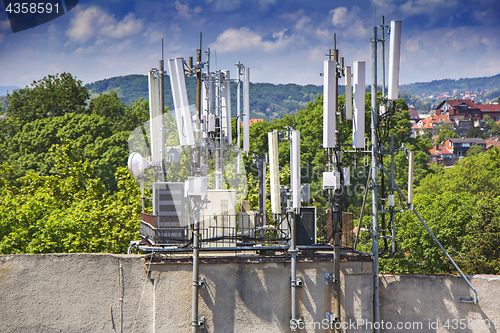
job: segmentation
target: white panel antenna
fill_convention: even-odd
[[[336,62],[332,60],[324,60],[324,80],[323,111],[323,148],[334,148],[336,144],[335,131],[337,106],[338,102],[337,93],[336,66]]]
[[[361,61],[355,61],[353,64],[353,93],[354,97],[353,114],[353,148],[364,148],[365,144],[364,140],[365,134],[365,62]]]
[[[161,165],[163,144],[162,139],[163,113],[160,109],[160,99],[159,78],[157,74],[155,77],[156,71],[149,71],[148,74],[149,101],[150,111],[150,138],[151,156],[151,160],[153,165]]]
[[[322,188],[325,190],[335,190],[340,188],[340,173],[336,171],[332,171],[330,172],[323,172],[322,184]]]
[[[345,114],[346,120],[352,120],[352,94],[351,79],[352,75],[350,66],[346,66],[345,69],[345,109]]]
[[[195,144],[190,109],[188,102],[183,65],[183,58],[176,58],[167,60],[167,67],[170,78],[175,111],[180,144],[182,146],[191,146]]]
[[[291,133],[291,178],[292,200],[292,207],[295,209],[300,209],[301,205],[301,179],[300,156],[300,131],[292,130]]]
[[[250,74],[250,70],[247,66],[244,71],[243,104],[243,113],[245,114],[243,117],[243,152],[249,153],[249,133],[250,117],[249,96]]]
[[[279,170],[278,147],[278,131],[268,132],[269,158],[270,187],[271,201],[271,210],[273,214],[281,214],[281,202],[280,193]]]
[[[230,144],[232,143],[231,120],[231,106],[230,83],[230,71],[228,70],[221,71],[224,75],[226,80],[223,84],[222,95],[222,125],[223,131],[228,143]]]
[[[398,93],[400,61],[401,34],[401,29],[402,21],[391,21],[390,40],[389,68],[388,100],[398,100]]]
[[[209,126],[208,121],[209,123],[209,115],[213,114],[213,108],[212,85],[212,81],[211,83],[208,79],[207,81],[203,81],[202,92],[202,117],[203,123],[202,128],[203,132],[204,130],[203,137],[207,137],[207,135],[206,131],[208,130]]]

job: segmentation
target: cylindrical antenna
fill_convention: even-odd
[[[346,120],[352,120],[352,97],[351,76],[351,67],[346,65],[345,70],[345,114]]]
[[[292,205],[294,209],[300,209],[301,205],[301,180],[300,157],[300,131],[292,130],[291,133],[291,169],[292,191]]]
[[[244,71],[243,97],[243,114],[244,112],[243,121],[243,152],[249,153],[249,134],[250,116],[249,97],[250,75],[250,70],[247,66]]]
[[[336,138],[335,134],[336,124],[337,98],[336,91],[337,91],[336,68],[336,64],[335,60],[324,60],[324,74],[323,78],[324,82],[323,88],[324,92],[323,97],[323,148],[334,148],[336,145]]]
[[[280,195],[279,172],[278,144],[278,133],[276,130],[268,133],[269,159],[269,166],[271,201],[271,212],[274,214],[281,214],[281,200]]]
[[[353,114],[353,148],[364,148],[365,144],[364,142],[365,132],[365,62],[361,61],[355,61],[353,64],[353,93],[354,97]]]
[[[398,98],[399,73],[400,61],[401,32],[401,21],[391,21],[390,42],[389,70],[388,100],[397,100]]]

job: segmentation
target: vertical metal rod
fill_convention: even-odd
[[[119,263],[119,277],[120,297],[119,299],[120,303],[120,332],[123,333],[123,297],[124,299],[123,291],[124,287],[123,286],[123,270],[122,265],[120,260]]]
[[[201,56],[202,40],[202,34],[200,31],[200,44],[199,49],[196,50],[196,63],[197,61],[196,78],[197,83],[196,90],[196,111],[197,109],[195,120],[196,118],[196,140],[200,140],[201,136],[201,130],[200,132],[201,127],[200,120],[201,122],[202,105],[201,100],[202,78]],[[196,149],[196,164],[201,167],[202,155],[200,149]]]
[[[384,16],[382,16],[381,21],[381,47],[382,67],[382,96],[385,96],[385,21]]]
[[[193,242],[193,263],[192,286],[192,306],[191,329],[192,333],[198,333],[198,299],[199,277],[199,215],[199,209],[198,211],[195,203],[194,214],[194,219]]]
[[[237,172],[239,175],[240,171],[240,146],[240,134],[241,128],[240,123],[241,109],[240,107],[241,103],[240,90],[241,84],[240,75],[241,67],[241,63],[238,61],[237,65],[236,63],[237,69],[237,115],[236,120],[237,118],[237,145],[238,149],[237,168]]]
[[[221,94],[220,96],[222,81],[221,75],[222,75],[221,71],[217,71],[216,78],[217,76],[216,92],[216,96],[215,101],[216,105],[215,109],[216,113],[215,144],[215,189],[222,189],[222,174],[223,170],[222,169],[223,165],[222,160],[223,157],[222,152],[222,121]]]
[[[141,198],[142,208],[141,212],[144,213],[145,213],[145,201],[144,184],[144,175],[142,175],[141,177],[140,175],[140,180],[141,194]]]
[[[363,201],[360,216],[358,226],[356,234],[356,237],[353,249],[356,250],[359,238],[360,230],[362,223],[362,219],[363,219],[366,202],[369,189],[370,180],[372,171],[370,166],[368,174],[367,179]]]
[[[378,163],[377,120],[378,113],[377,108],[377,26],[372,27],[371,50],[371,128],[372,168],[372,237],[373,247],[372,251],[373,255],[373,278],[374,282],[373,289],[373,319],[374,323],[379,323],[379,276],[378,229]],[[373,332],[378,333],[380,330],[375,328]]]
[[[333,210],[335,214],[334,219],[336,227],[334,231],[334,277],[338,280],[334,285],[334,297],[335,301],[334,306],[334,316],[340,320],[340,292],[341,294],[340,285],[340,228],[342,221],[342,208],[341,201],[342,199],[340,194],[336,195],[335,192],[339,191],[341,190],[334,190],[334,198],[336,196],[340,201],[335,206]],[[339,125],[341,121],[341,116],[335,123],[336,149],[333,155],[335,159],[336,171],[340,173],[342,172],[341,167],[341,147]],[[335,89],[336,89],[334,105],[335,115],[333,116],[337,118],[338,106],[338,65],[339,59],[338,50],[336,47],[336,36],[334,33],[334,44],[333,57],[336,64],[335,75]],[[336,329],[336,333],[340,330]]]
[[[153,333],[157,332],[156,331],[156,289],[157,279],[154,279],[153,282]]]
[[[291,316],[293,321],[297,320],[296,305],[296,287],[297,287],[296,268],[297,253],[296,244],[296,218],[297,214],[296,214],[295,209],[291,215],[292,219],[291,224],[291,244],[289,252],[291,253]]]
[[[194,203],[193,239],[193,263],[192,286],[192,309],[191,328],[192,333],[196,333],[198,330],[198,299],[199,277],[199,239],[200,235],[199,228],[199,210],[195,201]],[[197,81],[196,102],[196,107],[197,111],[196,116],[197,139],[200,139],[200,134],[201,104],[201,59],[202,35],[200,32],[200,47],[197,51],[197,59],[198,70],[196,74]],[[196,164],[200,163],[201,159],[201,148],[197,148]]]
[[[159,83],[160,101],[159,105],[160,109],[159,115],[163,115],[164,109],[164,72],[163,49],[163,37],[162,40],[162,57],[159,63]],[[161,156],[161,181],[164,182],[165,180],[165,169],[164,165],[165,161],[165,149],[164,145],[165,139],[165,130],[163,122],[161,125],[161,148],[160,152]],[[163,116],[160,118],[163,119]]]
[[[394,136],[395,135],[391,134],[391,195],[395,196],[394,195],[394,144]],[[394,207],[395,206],[391,207],[391,215],[392,235],[392,249],[391,254],[395,254],[396,250],[395,243],[395,216]]]

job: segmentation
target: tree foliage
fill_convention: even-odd
[[[125,253],[130,241],[139,237],[137,219],[141,209],[140,192],[125,167],[119,167],[115,175],[119,190],[113,194],[109,194],[100,179],[92,176],[93,170],[88,162],[84,162],[74,154],[75,143],[67,140],[64,145],[54,145],[50,150],[55,156],[55,174],[48,176],[43,176],[31,170],[17,180],[18,186],[14,185],[10,177],[11,170],[7,164],[1,165],[0,178],[4,186],[0,190],[0,254],[23,253],[78,252],[96,252]]]
[[[500,161],[500,149],[495,148],[485,153],[480,153],[460,160],[457,165],[428,175],[415,190],[414,206],[450,255],[466,274],[500,274],[500,230],[499,209],[500,173],[498,169]],[[397,233],[398,252],[393,259],[384,259],[382,263],[384,271],[403,273],[454,273],[455,269],[438,247],[419,221],[411,211],[398,216]]]
[[[7,113],[8,117],[14,117],[25,123],[48,117],[62,116],[67,113],[81,113],[85,111],[86,102],[89,97],[87,89],[82,86],[82,82],[76,79],[69,73],[61,73],[63,74],[50,75],[32,83],[31,87],[27,87],[23,89],[18,89],[7,95],[8,102]]]

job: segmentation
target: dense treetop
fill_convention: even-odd
[[[122,101],[118,92],[95,94],[91,101],[86,87],[68,73],[46,77],[33,83],[31,87],[18,90],[8,96],[7,118],[0,121],[0,253],[89,252],[104,252],[123,253],[131,240],[139,239],[140,192],[125,167],[128,154],[127,139],[132,130],[148,120],[148,101],[139,98],[130,106]],[[408,105],[400,98],[392,116],[380,119],[379,141],[388,149],[393,134],[395,147],[404,147],[415,152],[415,190],[414,205],[452,256],[469,273],[500,273],[499,232],[500,150],[478,151],[463,159],[455,166],[445,169],[428,163],[431,142],[424,138],[411,138]],[[291,96],[286,96],[286,88],[280,98],[310,100],[293,114],[286,113],[268,122],[259,122],[250,127],[250,152],[245,159],[250,201],[253,209],[257,204],[256,170],[251,155],[268,152],[267,133],[274,130],[283,131],[290,127],[301,131],[302,182],[311,184],[312,199],[320,215],[329,207],[321,183],[327,159],[322,145],[323,96],[299,89]],[[396,215],[398,250],[394,258],[382,260],[382,272],[449,273],[454,270],[410,211]],[[352,189],[364,189],[368,175],[364,154],[343,153],[343,163],[351,168],[351,185],[343,201],[343,209],[354,213],[354,220],[359,219],[362,195]],[[395,154],[395,182],[402,188],[406,188],[408,163],[404,150]],[[289,184],[289,141],[279,142],[280,180],[283,185]],[[367,204],[362,226],[369,230],[361,233],[361,249],[371,251],[369,208]],[[352,135],[350,122],[345,121],[339,124],[341,142],[350,144]],[[263,90],[260,95],[255,92],[253,98],[269,109],[266,100],[270,93]],[[370,93],[366,97],[366,132],[370,127]],[[389,181],[380,174],[380,193],[387,193]],[[390,156],[379,160],[387,169],[390,165]],[[236,141],[236,119],[233,119],[233,137]],[[339,96],[339,103],[344,104],[344,96]],[[491,130],[497,130],[491,122]]]

